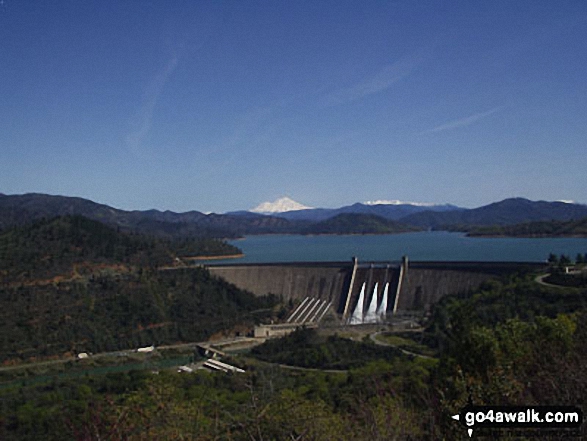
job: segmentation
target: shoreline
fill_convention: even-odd
[[[232,259],[236,259],[244,257],[245,256],[244,252],[239,254],[224,255],[202,256],[194,256],[184,257],[181,259],[192,260],[213,260]]]
[[[249,237],[256,237],[279,236],[295,236],[304,237],[327,236],[370,236],[393,235],[426,232],[426,230],[408,230],[410,231],[392,232],[371,232],[363,233],[359,232],[351,233],[278,233],[268,233],[248,234],[244,237],[233,239],[227,239],[231,241],[236,241],[245,240]]]
[[[467,237],[476,238],[515,238],[538,239],[563,238],[586,239],[587,235],[577,234],[579,235],[537,235],[539,234],[531,235],[517,235],[495,234],[483,234],[469,233],[465,233]]]

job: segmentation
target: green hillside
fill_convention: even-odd
[[[196,211],[177,213],[170,211],[149,210],[143,211],[126,211],[81,198],[33,193],[21,195],[0,195],[0,231],[15,226],[28,225],[41,219],[49,219],[60,216],[77,215],[98,221],[122,231],[150,235],[167,238],[220,238],[237,237],[247,234],[286,233],[298,230],[298,223],[275,217],[254,215],[249,216],[206,214]]]
[[[368,214],[345,213],[307,227],[304,231],[305,234],[383,234],[398,233],[412,231],[416,231],[417,228],[404,225],[398,222],[386,219],[380,216]]]
[[[258,298],[212,276],[204,268],[174,268],[169,266],[178,263],[176,257],[215,253],[235,253],[239,250],[219,241],[188,239],[172,241],[122,233],[100,223],[80,216],[65,216],[6,231],[0,235],[0,360],[17,360],[58,355],[74,351],[95,352],[144,345],[202,340],[218,331],[245,324],[251,325],[259,317],[251,315],[251,311],[262,310],[265,315],[274,301],[267,298]],[[172,268],[163,271],[160,266]]]
[[[122,233],[113,228],[81,216],[65,216],[47,220],[40,220],[28,226],[14,228],[0,234],[0,274],[3,282],[43,279],[59,276],[70,277],[79,272],[83,274],[90,272],[97,265],[123,265],[127,267],[142,266],[154,267],[172,264],[177,256],[218,255],[239,254],[239,249],[218,240],[188,238],[172,240]]]
[[[249,326],[271,312],[273,301],[269,298],[258,298],[212,276],[202,268],[162,271],[141,271],[128,273],[106,274],[70,281],[39,285],[20,284],[0,287],[0,361],[33,359],[38,357],[57,356],[78,352],[100,352],[148,345],[203,340],[216,332],[238,326]]]
[[[539,222],[555,220],[562,221],[576,220],[587,217],[587,205],[560,202],[532,201],[522,198],[511,198],[484,206],[472,209],[443,212],[435,212],[429,211],[418,213],[401,218],[401,222],[411,225],[439,230],[468,231],[471,227],[497,225],[504,226],[530,222]]]
[[[468,234],[471,236],[501,236],[524,237],[587,237],[587,218],[583,218],[578,220],[564,221],[547,221],[523,223],[509,226],[496,226],[472,228]]]

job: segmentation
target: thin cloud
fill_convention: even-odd
[[[218,170],[226,170],[241,163],[254,152],[258,152],[270,147],[271,140],[275,138],[279,127],[279,123],[274,122],[274,116],[284,104],[280,100],[263,107],[252,108],[237,117],[233,127],[224,129],[227,133],[217,142],[195,149],[194,166],[205,164],[213,165],[199,172],[201,177],[214,177],[218,174]]]
[[[399,81],[410,75],[413,70],[424,61],[424,56],[421,51],[409,57],[405,57],[391,64],[385,66],[376,73],[353,86],[346,88],[340,89],[332,93],[324,100],[326,105],[330,106],[357,100],[386,90]]]
[[[136,154],[140,153],[141,146],[144,139],[150,131],[155,107],[163,89],[169,78],[177,67],[178,61],[178,57],[174,55],[165,66],[153,79],[144,94],[141,106],[132,125],[133,127],[131,131],[126,137],[126,142],[131,151]]]
[[[499,111],[502,107],[500,106],[485,112],[478,113],[465,117],[446,123],[440,125],[434,128],[424,132],[425,133],[435,133],[454,129],[468,126],[473,124],[480,120],[485,118]]]

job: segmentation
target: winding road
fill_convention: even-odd
[[[388,343],[386,343],[376,339],[377,335],[379,335],[387,331],[379,331],[372,334],[370,334],[370,338],[373,342],[374,343],[381,346],[392,347],[399,349],[402,353],[413,356],[428,359],[435,359],[435,357],[430,356],[416,353],[399,347],[396,345]]]

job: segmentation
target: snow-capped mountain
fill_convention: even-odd
[[[371,206],[376,205],[409,205],[425,207],[431,207],[437,205],[432,203],[413,202],[409,202],[397,200],[375,200],[371,201],[366,201],[362,204]]]
[[[299,203],[295,201],[288,197],[283,197],[278,199],[273,202],[265,202],[260,204],[256,207],[250,210],[251,212],[256,213],[268,214],[281,213],[292,211],[312,209],[312,208]]]
[[[294,221],[322,221],[344,213],[370,214],[380,216],[389,220],[398,220],[408,215],[425,211],[445,211],[460,210],[460,208],[449,204],[441,205],[429,204],[411,204],[407,203],[397,204],[373,203],[369,204],[363,203],[355,203],[355,204],[338,208],[321,208],[294,210],[279,212],[273,212],[272,215]]]

